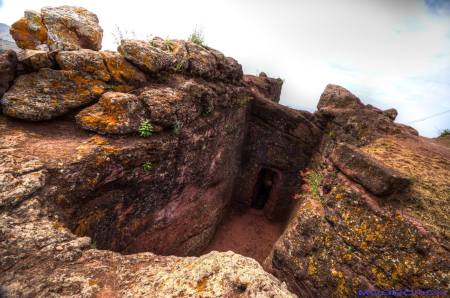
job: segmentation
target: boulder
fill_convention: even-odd
[[[201,114],[201,110],[196,105],[192,97],[188,93],[169,87],[161,87],[157,88],[148,88],[139,95],[140,100],[143,102],[150,112],[150,116],[151,122],[164,127],[169,127],[175,125],[177,122],[188,123]]]
[[[56,60],[59,66],[62,70],[79,71],[88,74],[97,79],[104,81],[109,81],[110,77],[108,70],[103,60],[102,56],[99,52],[87,49],[83,49],[75,51],[62,51],[58,52],[56,56]]]
[[[52,56],[49,52],[40,50],[33,50],[28,49],[21,51],[18,55],[18,61],[22,64],[26,71],[37,71],[42,68],[54,68],[55,64]]]
[[[57,7],[45,7],[41,9],[43,23],[44,23],[48,31],[48,45],[51,50],[70,50],[85,49],[100,50],[102,45],[103,31],[99,24],[97,16],[93,13],[81,7],[69,6],[61,6]]]
[[[145,72],[151,74],[155,74],[161,71],[167,70],[174,65],[175,60],[173,55],[153,46],[148,42],[136,40],[122,40],[118,50],[125,58]]]
[[[189,54],[189,67],[188,72],[196,76],[199,76],[211,80],[217,79],[225,81],[237,81],[242,78],[243,74],[241,65],[234,59],[229,57],[225,57],[222,53],[212,48],[203,45],[199,45],[191,42],[186,42],[186,46]]]
[[[395,120],[398,114],[397,110],[393,108],[389,109],[386,110],[382,113],[393,121]]]
[[[23,49],[42,50],[48,49],[47,44],[47,27],[43,24],[40,13],[33,11],[28,10],[24,12],[24,17],[19,20],[12,25],[10,31],[13,38],[18,46]]]
[[[124,57],[144,71],[148,73],[152,74],[165,70],[176,72],[186,73],[204,78],[210,80],[237,81],[241,79],[243,75],[241,66],[237,61],[230,57],[226,57],[220,52],[209,47],[181,40],[162,39],[157,36],[148,42],[133,40],[122,40],[118,50]]]
[[[135,95],[116,92],[108,92],[103,94],[98,103],[86,108],[79,113],[76,117],[77,122],[82,128],[100,133],[101,134],[127,134],[137,131],[142,121],[144,121],[146,117],[146,112],[142,103]]]
[[[235,59],[230,57],[226,57],[223,53],[210,47],[204,46],[216,58],[217,68],[218,73],[216,78],[226,81],[237,81],[241,79],[243,75],[242,67]]]
[[[141,86],[146,84],[147,80],[145,74],[143,73],[137,68],[126,60],[123,56],[116,52],[108,51],[102,51],[100,53],[109,72],[113,85],[119,85],[114,87],[118,89],[123,92],[130,91]]]
[[[63,115],[76,108],[90,103],[98,98],[104,91],[106,85],[102,82],[93,78],[86,74],[72,71],[58,70],[43,68],[37,72],[20,76],[15,81],[13,85],[3,97],[1,102],[4,113],[11,117],[33,121],[46,120]]]
[[[322,94],[319,100],[317,107],[319,111],[325,109],[338,109],[351,108],[351,109],[363,107],[364,106],[358,97],[354,95],[346,89],[338,85],[328,84]]]
[[[251,92],[256,92],[260,95],[269,99],[275,102],[279,102],[283,83],[282,79],[277,79],[268,77],[263,73],[258,76],[249,75],[245,75],[243,78],[244,83],[253,91]]]
[[[9,50],[3,53],[0,53],[0,99],[3,95],[8,89],[11,83],[14,79],[17,65],[17,58],[16,54],[13,50]]]
[[[404,134],[417,135],[417,131],[411,127],[393,122],[396,111],[393,110],[383,111],[369,104],[365,105],[355,96],[349,91],[342,87],[334,85],[327,85],[319,100],[317,113],[315,111],[316,120],[322,123],[323,127],[326,131],[326,135],[332,138],[337,142],[342,142],[360,146],[367,144],[378,137],[386,135],[402,135]]]
[[[203,77],[209,79],[216,78],[219,76],[218,69],[217,71],[218,65],[215,56],[203,46],[191,42],[187,42],[186,46],[189,53],[189,72],[193,75]]]
[[[331,159],[334,165],[346,175],[353,180],[359,183],[372,193],[376,195],[382,196],[401,191],[410,185],[410,179],[393,169],[387,167],[380,162],[372,158],[354,146],[340,142],[336,147],[331,155]]]
[[[156,47],[174,56],[175,60],[172,66],[173,71],[178,72],[183,72],[187,71],[189,64],[189,57],[188,52],[186,46],[186,42],[183,40],[163,39],[159,37],[154,37],[150,42],[152,46]]]
[[[103,36],[103,29],[99,26],[97,16],[84,8],[71,6],[60,6],[58,7],[44,7],[40,13],[32,11],[26,11],[24,17],[12,25],[10,32],[19,47],[24,49],[41,50],[74,50],[85,48],[85,49],[100,50]]]

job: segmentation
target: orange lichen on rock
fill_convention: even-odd
[[[106,92],[100,99],[98,103],[87,108],[80,112],[76,117],[77,121],[83,128],[105,134],[125,134],[135,132],[138,130],[140,124],[145,118],[146,111],[142,103],[135,95],[115,92]]]
[[[133,65],[126,60],[123,56],[116,52],[107,51],[100,52],[114,84],[115,91],[120,92],[126,92],[141,86],[147,82],[146,76],[138,69]]]
[[[10,32],[16,43],[20,48],[27,49],[31,49],[35,50],[41,48],[38,46],[44,45],[47,41],[47,30],[45,26],[42,22],[40,14],[36,12],[32,11],[26,11],[25,16],[16,22],[11,26]]]

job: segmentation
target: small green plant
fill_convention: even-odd
[[[445,129],[441,131],[440,136],[441,137],[447,136],[450,135],[450,129]]]
[[[152,170],[154,166],[152,162],[148,161],[145,161],[142,165],[143,170],[147,172],[151,170],[151,168]]]
[[[192,34],[188,37],[188,41],[199,45],[203,45],[204,41],[204,35],[202,31],[197,28],[195,28]]]
[[[148,137],[152,135],[153,133],[153,127],[149,120],[146,120],[142,121],[138,130],[140,136],[143,137]]]
[[[175,122],[173,126],[173,133],[177,135],[179,134],[183,126],[183,123],[177,119],[176,121],[175,119]]]
[[[171,40],[167,37],[164,41],[165,47],[166,45],[166,50],[170,52],[174,51],[173,50],[173,45]]]
[[[97,247],[96,241],[94,240],[93,240],[90,245],[91,250],[92,249],[96,249]]]
[[[328,133],[328,135],[331,139],[335,139],[336,138],[336,134],[334,130],[330,130]]]
[[[311,190],[311,192],[315,197],[319,198],[320,196],[320,185],[322,181],[323,177],[321,174],[316,171],[312,171],[308,177],[308,184]]]
[[[244,96],[239,99],[239,105],[242,107],[244,107],[248,105],[248,104],[252,99],[252,97],[247,95]]]
[[[182,59],[176,64],[175,68],[174,68],[176,72],[180,72],[183,68],[185,66],[186,60],[184,57],[183,59]]]

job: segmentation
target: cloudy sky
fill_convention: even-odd
[[[116,47],[113,34],[117,25],[129,37],[147,38],[151,35],[176,38],[185,38],[197,27],[203,30],[207,44],[237,59],[243,66],[246,73],[257,74],[262,71],[271,76],[284,78],[285,82],[281,102],[285,105],[314,112],[319,96],[328,82],[342,85],[360,97],[363,101],[384,109],[394,107],[399,111],[398,122],[407,123],[419,130],[422,135],[434,137],[442,130],[450,127],[450,0],[265,0],[192,0],[152,1],[132,0],[123,1],[83,0],[0,0],[0,22],[10,25],[22,16],[24,9],[38,10],[43,6],[51,6],[67,4],[82,6],[96,13],[105,32],[103,47],[110,50]],[[423,121],[413,122],[436,114],[441,114]]]

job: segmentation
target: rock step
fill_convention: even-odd
[[[334,165],[346,175],[353,180],[359,183],[375,195],[383,196],[402,191],[410,185],[411,181],[396,170],[389,168],[360,150],[356,147],[345,143],[339,143],[336,147],[331,155],[331,159]]]

